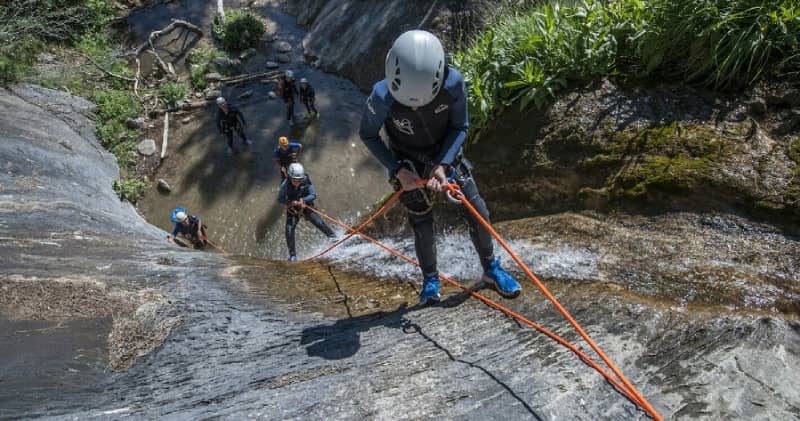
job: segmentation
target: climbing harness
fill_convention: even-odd
[[[444,186],[447,194],[465,206],[509,254],[525,274],[554,305],[605,364],[614,373],[615,377],[610,374],[591,358],[574,345],[543,327],[500,304],[474,291],[462,284],[446,276],[439,274],[439,278],[452,285],[463,290],[472,296],[492,307],[539,331],[570,350],[578,356],[581,360],[594,369],[633,403],[641,408],[656,421],[664,420],[654,408],[602,351],[577,322],[544,285],[530,270],[518,256],[482,216],[462,193],[457,183],[451,182]],[[327,220],[349,231],[350,234],[316,255],[303,261],[315,259],[327,253],[340,245],[353,236],[358,235],[382,248],[392,254],[412,264],[419,266],[418,262],[360,231],[390,208],[398,199],[403,190],[398,190],[375,214],[357,228],[352,227],[312,207],[303,204],[303,206]],[[417,185],[425,185],[427,180],[418,180]]]

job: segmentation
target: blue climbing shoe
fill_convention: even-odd
[[[492,262],[489,269],[484,272],[482,280],[493,285],[500,295],[507,298],[515,298],[521,293],[521,285],[506,271],[500,266],[500,260],[496,257]]]
[[[289,257],[288,261],[291,262],[295,262],[297,261],[297,257],[294,255],[293,255]]]
[[[422,292],[420,294],[419,301],[420,305],[425,305],[429,303],[437,303],[440,301],[439,286],[439,282],[438,277],[435,275],[424,279],[423,284]]]

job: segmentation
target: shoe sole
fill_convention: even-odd
[[[502,296],[506,298],[515,298],[519,296],[521,292],[521,289],[515,291],[510,293],[506,293],[499,288],[493,278],[484,275],[482,278],[483,281],[492,285],[497,292]]]
[[[424,305],[440,303],[441,297],[429,297],[424,300],[425,301],[420,301],[420,305]]]

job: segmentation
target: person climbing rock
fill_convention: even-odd
[[[307,78],[301,78],[300,81],[299,95],[302,101],[307,109],[307,113],[309,116],[313,112],[315,117],[319,118],[319,113],[315,106],[315,92],[312,86],[308,82]]]
[[[277,87],[278,95],[281,96],[286,105],[287,109],[286,119],[288,120],[291,127],[294,123],[293,119],[295,98],[299,93],[295,81],[293,70],[287,70],[279,82]]]
[[[300,163],[293,163],[288,166],[288,179],[282,182],[279,193],[278,201],[286,206],[286,218],[285,235],[290,257],[289,261],[297,261],[295,241],[295,229],[302,215],[329,238],[335,238],[335,234],[324,222],[321,217],[304,206],[313,207],[316,196],[315,189],[309,177]]]
[[[226,151],[226,155],[230,155],[234,152],[233,140],[234,132],[238,133],[245,145],[251,145],[252,141],[248,139],[244,131],[244,127],[246,123],[242,114],[236,107],[231,104],[223,97],[219,97],[215,100],[218,106],[216,121],[219,132],[227,137],[228,147]]]
[[[297,161],[298,155],[304,146],[300,143],[291,141],[285,136],[280,136],[278,144],[273,153],[273,158],[281,175],[281,182],[283,182],[287,177],[288,166],[292,163]]]
[[[414,231],[416,255],[420,263],[423,276],[423,287],[419,298],[421,304],[440,301],[434,229],[432,192],[441,192],[450,179],[456,181],[464,195],[488,222],[490,215],[473,179],[471,163],[463,156],[462,147],[468,128],[467,98],[463,76],[459,71],[448,65],[442,45],[438,38],[427,31],[411,30],[399,36],[389,51],[385,63],[385,79],[376,82],[367,101],[360,125],[360,137],[369,150],[388,170],[397,187],[406,191],[399,198],[407,210],[408,220]],[[500,294],[510,299],[519,295],[522,286],[501,267],[499,259],[494,256],[492,237],[473,215],[462,206],[460,210],[468,224],[470,236],[484,271],[483,280],[493,285]],[[388,138],[388,147],[381,137],[380,129],[384,127]],[[429,181],[423,186],[416,184],[421,178]]]
[[[187,247],[191,246],[197,249],[204,249],[207,244],[206,229],[198,216],[191,215],[183,208],[177,208],[173,210],[170,218],[175,224],[172,234],[168,237],[168,241],[183,247]],[[182,234],[184,241],[177,236]]]

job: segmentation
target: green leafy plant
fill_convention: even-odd
[[[200,90],[204,89],[207,85],[204,75],[212,70],[224,73],[222,69],[218,69],[213,63],[214,58],[226,57],[226,54],[216,49],[202,48],[194,48],[187,55],[187,62],[190,66],[190,73],[192,85],[195,89]]]
[[[112,185],[113,190],[117,193],[121,200],[127,200],[134,205],[143,194],[146,184],[141,179],[135,178],[125,178],[121,180],[115,180]]]
[[[611,76],[623,79],[652,79],[686,82],[717,89],[726,89],[750,84],[769,72],[786,77],[800,74],[800,3],[794,0],[619,0],[610,2],[601,0],[550,1],[526,10],[501,13],[495,22],[452,57],[452,63],[464,73],[467,84],[474,141],[497,115],[513,104],[525,109],[530,106],[541,108],[560,91],[571,83]]]
[[[159,89],[160,94],[168,104],[172,107],[176,105],[180,101],[185,100],[188,91],[186,85],[183,83],[171,82],[167,82],[162,84]]]
[[[253,46],[258,42],[265,31],[265,26],[255,15],[249,11],[240,9],[231,11],[226,14],[224,24],[219,16],[215,16],[212,26],[213,33],[225,49],[236,51],[248,48]]]

